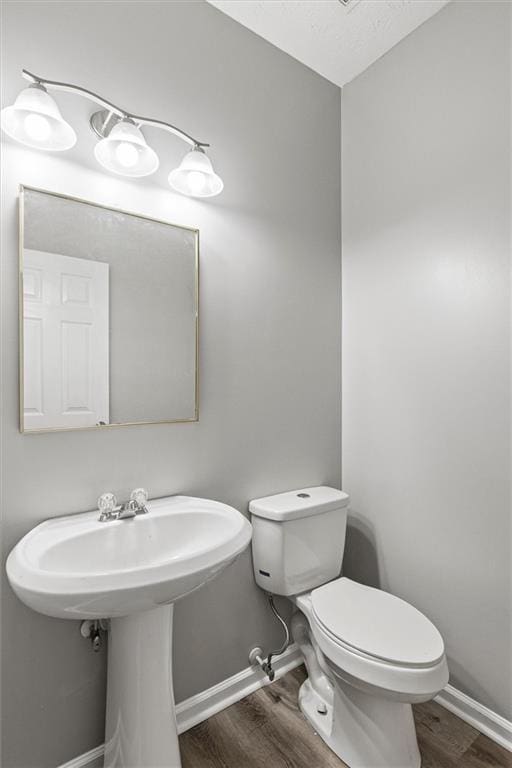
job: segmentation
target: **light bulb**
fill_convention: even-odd
[[[35,141],[39,141],[41,142],[45,141],[50,137],[51,131],[51,127],[47,118],[40,114],[34,113],[29,113],[24,119],[24,128],[28,136]]]
[[[197,194],[201,193],[204,189],[206,185],[206,178],[205,174],[200,171],[190,171],[187,176],[187,180],[190,190],[192,194]]]
[[[168,179],[172,188],[183,194],[201,198],[211,197],[220,193],[223,188],[223,183],[219,176],[213,172],[212,164],[201,146],[197,145],[187,153],[178,167],[170,172]]]
[[[141,177],[155,172],[159,165],[158,157],[152,148],[148,146],[140,128],[130,118],[123,118],[117,122],[107,136],[98,142],[94,150],[96,158],[102,166],[115,173],[130,177]]]
[[[133,143],[129,142],[120,142],[116,148],[115,153],[118,161],[124,168],[131,168],[137,164],[139,154]]]
[[[76,134],[72,127],[63,119],[57,104],[42,85],[34,83],[21,91],[13,105],[5,107],[1,112],[1,126],[3,131],[13,139],[29,147],[54,151],[61,151],[69,149],[76,143]]]

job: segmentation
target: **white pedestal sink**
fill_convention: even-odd
[[[181,766],[175,717],[172,677],[172,635],[173,603],[215,576],[237,557],[250,544],[251,527],[247,519],[232,507],[209,500],[175,496],[147,502],[148,514],[122,520],[98,522],[98,511],[49,520],[37,526],[20,541],[10,554],[6,566],[8,578],[18,597],[31,608],[49,616],[72,619],[112,619],[109,642],[105,768],[177,768]]]

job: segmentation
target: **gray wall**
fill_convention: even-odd
[[[27,189],[24,194],[24,247],[84,259],[101,261],[109,264],[109,337],[110,423],[191,419],[195,417],[196,380],[196,233],[189,230]]]
[[[225,194],[207,203],[172,194],[165,178],[187,148],[175,139],[148,130],[147,136],[164,161],[156,177],[132,183],[99,171],[92,156],[94,140],[86,125],[91,106],[75,97],[58,97],[64,113],[80,133],[77,147],[61,156],[34,152],[5,142],[2,228],[3,456],[2,543],[5,554],[29,528],[48,517],[93,508],[98,495],[109,488],[122,498],[136,485],[146,486],[154,496],[180,492],[219,499],[245,510],[251,498],[307,484],[340,484],[340,215],[339,174],[340,90],[204,3],[41,2],[3,3],[3,99],[10,104],[22,84],[19,73],[22,66],[50,78],[75,81],[140,113],[171,120],[212,145],[212,157],[225,181]],[[21,182],[201,228],[201,398],[199,423],[22,436],[17,432],[17,184]],[[4,582],[2,609],[3,768],[51,768],[99,744],[103,740],[104,654],[94,655],[80,637],[77,623],[50,619],[25,609]],[[267,647],[282,638],[262,595],[253,584],[248,552],[221,577],[176,606],[175,677],[178,702],[246,667],[248,648],[257,643]]]
[[[343,488],[352,495],[352,528],[347,545],[346,573],[381,586],[411,601],[437,623],[446,641],[453,684],[506,718],[512,715],[510,555],[510,301],[510,187],[510,3],[454,1],[342,90],[343,302]]]

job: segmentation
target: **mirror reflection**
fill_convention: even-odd
[[[197,420],[198,244],[198,231],[82,201],[24,187],[20,195],[21,237],[20,250],[21,286],[21,431],[68,429],[131,423]]]

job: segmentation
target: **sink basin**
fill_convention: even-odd
[[[11,586],[22,601],[34,610],[56,618],[89,619],[122,616],[172,602],[197,588],[213,577],[233,560],[247,547],[251,537],[251,525],[237,510],[222,503],[197,498],[174,496],[147,502],[148,513],[125,520],[98,523],[98,511],[52,519],[37,526],[22,539],[9,555],[6,567]]]
[[[6,566],[8,578],[18,597],[32,609],[56,618],[79,619],[110,618],[108,661],[105,768],[181,768],[172,679],[173,603],[178,599],[201,586],[234,561],[250,542],[252,529],[248,520],[235,509],[219,502],[183,496],[174,496],[147,502],[148,513],[124,520],[98,522],[98,511],[52,519],[37,526],[20,541],[9,555]]]

